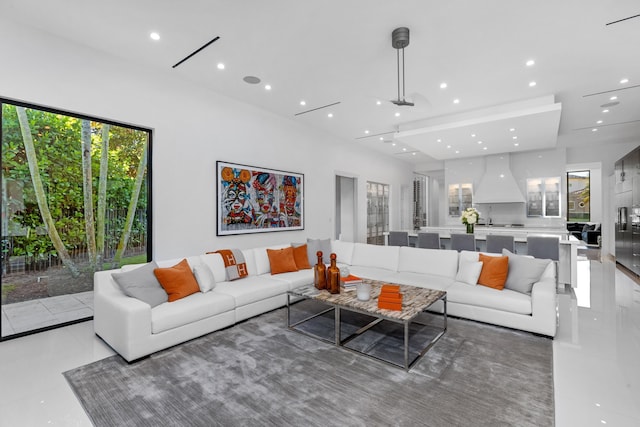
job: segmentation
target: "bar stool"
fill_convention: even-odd
[[[451,248],[459,252],[463,250],[472,251],[476,251],[475,236],[474,234],[469,234],[455,233],[451,235]]]
[[[388,238],[388,246],[409,246],[408,232],[398,231],[390,231]]]
[[[510,235],[498,235],[490,234],[486,236],[486,251],[490,253],[502,253],[502,249],[506,249],[515,254],[515,241],[514,236]]]
[[[420,248],[435,249],[439,249],[441,248],[440,244],[440,240],[439,233],[424,232],[420,232],[417,236],[417,242],[416,247]]]
[[[559,240],[557,237],[547,236],[527,236],[527,253],[535,258],[550,259],[555,261],[559,261]]]

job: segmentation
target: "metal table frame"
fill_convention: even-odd
[[[320,300],[314,299],[313,297],[298,293],[293,290],[287,292],[286,320],[288,329],[335,345],[346,349],[403,369],[408,372],[436,342],[443,336],[447,329],[447,302],[446,293],[438,299],[443,301],[444,306],[443,315],[443,330],[436,335],[412,360],[410,360],[409,349],[409,343],[410,339],[409,328],[412,323],[423,324],[415,320],[419,315],[428,312],[426,311],[432,304],[428,306],[411,318],[406,320],[401,320],[385,316],[381,314]],[[404,328],[404,365],[352,348],[344,346],[349,342],[384,320],[387,320],[398,324],[402,324]],[[332,340],[298,329],[297,326],[334,310],[334,339]],[[318,302],[329,306],[329,307],[317,313],[307,317],[292,324],[290,313],[292,303],[290,299],[293,297],[309,300],[314,300]],[[341,310],[345,310],[370,316],[377,318],[343,339],[341,336]]]

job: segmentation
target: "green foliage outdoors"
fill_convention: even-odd
[[[65,247],[69,249],[85,248],[87,239],[84,221],[82,160],[81,155],[81,119],[34,109],[26,109],[38,161],[39,171],[45,190],[49,208]],[[12,186],[14,193],[22,193],[21,200],[6,199],[3,190],[3,202],[12,215],[4,226],[12,237],[12,256],[26,255],[35,259],[57,255],[45,228],[36,199],[15,105],[2,104],[2,180]],[[112,125],[109,129],[109,141],[106,210],[126,212],[131,197],[137,169],[147,138],[147,132]],[[93,196],[96,201],[100,169],[102,122],[91,122],[91,160]],[[134,221],[132,235],[146,234],[146,221]],[[137,210],[145,210],[147,206],[147,189],[144,185],[137,204]],[[110,227],[122,231],[125,219],[123,215],[112,220]],[[116,233],[108,235],[106,246],[113,247],[117,246],[120,235]],[[129,246],[134,246],[139,242],[129,241]]]

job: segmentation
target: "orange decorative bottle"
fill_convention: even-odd
[[[317,289],[321,290],[327,288],[326,267],[322,260],[323,255],[322,251],[318,251],[316,255],[318,259],[317,263],[314,267],[314,284]]]
[[[340,271],[336,264],[336,254],[332,253],[330,256],[331,263],[327,271],[327,285],[328,289],[331,294],[340,294]]]

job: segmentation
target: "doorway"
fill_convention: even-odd
[[[336,175],[336,199],[335,204],[336,208],[335,217],[335,232],[334,239],[351,242],[356,242],[357,216],[356,192],[357,186],[357,179],[353,177],[342,176]]]

